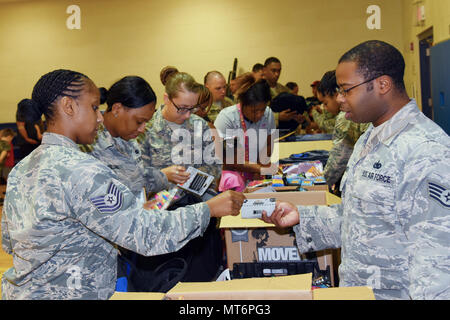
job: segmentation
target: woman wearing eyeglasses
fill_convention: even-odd
[[[191,166],[201,171],[214,176],[216,180],[209,188],[202,197],[204,202],[215,193],[221,174],[221,166],[215,157],[215,145],[213,134],[206,121],[195,114],[200,109],[201,102],[199,98],[204,89],[202,85],[196,82],[192,76],[183,72],[178,72],[168,78],[165,87],[164,104],[156,110],[151,120],[146,125],[145,133],[139,136],[138,140],[141,144],[141,149],[146,166],[150,166],[161,169],[174,164],[182,166],[186,168]],[[188,269],[182,281],[212,281],[217,275],[223,262],[222,254],[223,250],[220,233],[216,226],[216,222],[213,218],[203,236],[190,241],[176,256],[188,261]],[[163,257],[148,258],[138,263],[149,267],[156,264],[154,260],[165,261],[174,255]],[[189,203],[194,200],[187,194],[178,189],[178,194]]]
[[[196,82],[192,76],[183,72],[178,72],[168,79],[165,86],[164,105],[157,109],[152,118],[146,125],[145,133],[139,136],[138,140],[141,144],[142,153],[146,166],[150,166],[160,169],[176,164],[186,168],[190,166],[214,176],[218,182],[221,175],[221,166],[215,157],[213,134],[205,120],[195,114],[199,109],[199,96],[203,89],[202,85]]]

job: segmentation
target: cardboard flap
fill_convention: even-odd
[[[164,293],[148,292],[117,292],[117,291],[111,296],[110,300],[161,300],[163,299],[165,295]]]
[[[313,290],[313,299],[316,300],[375,300],[374,294],[372,289],[368,287],[337,287],[335,288],[317,289]]]
[[[343,200],[339,197],[335,195],[328,192],[326,192],[326,201],[327,205],[340,204],[342,201]]]
[[[309,291],[311,289],[312,275],[312,273],[304,274],[287,276],[260,278],[237,279],[226,281],[204,282],[180,282],[168,292],[173,293],[202,291],[203,292],[214,292],[227,290],[230,291],[251,291],[274,290],[305,290]]]
[[[219,228],[234,228],[232,229],[241,228],[248,228],[275,227],[275,225],[266,223],[262,220],[258,219],[242,219],[241,215],[236,216],[227,216],[221,217],[219,225]]]
[[[178,299],[247,299],[276,299],[280,298],[305,299],[312,299],[311,290],[312,273],[298,275],[262,278],[236,279],[228,281],[204,282],[191,282],[179,283],[167,293],[166,297]]]

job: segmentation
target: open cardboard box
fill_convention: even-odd
[[[350,287],[318,289],[312,290],[311,285],[312,273],[295,275],[263,278],[239,279],[226,281],[206,282],[179,283],[166,294],[164,299],[173,300],[373,300],[375,299],[372,289],[368,287]]]
[[[312,300],[311,283],[312,273],[305,274],[290,276],[262,278],[238,279],[226,281],[206,282],[179,283],[167,293],[165,298],[173,300],[247,300]]]
[[[165,293],[149,292],[118,292],[116,291],[110,298],[109,300],[161,300],[165,297]]]
[[[291,228],[283,229],[276,228],[273,224],[268,224],[259,219],[243,219],[239,215],[222,217],[220,223],[219,227],[225,229],[225,241],[228,267],[232,272],[234,263],[261,262],[292,262],[306,260],[305,256],[300,254],[295,242],[295,235]],[[274,198],[281,201],[287,201],[297,205],[328,205],[340,203],[341,199],[325,191],[306,191],[302,192],[284,192],[262,193],[245,193],[245,197],[251,199]],[[316,253],[318,263],[321,270],[325,270],[329,265],[330,269],[331,284],[335,285],[334,274],[336,263],[336,250],[323,250]]]

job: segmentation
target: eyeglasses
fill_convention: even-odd
[[[362,85],[372,81],[380,77],[381,76],[377,76],[377,77],[372,78],[354,86],[348,89],[337,88],[336,91],[336,92],[344,97],[346,97],[348,93],[349,92],[355,88],[356,88]]]
[[[199,109],[198,105],[191,108],[183,108],[176,105],[173,100],[169,98],[169,99],[173,105],[174,105],[177,110],[177,113],[181,114],[185,114],[189,112],[192,113],[194,113],[198,111]]]

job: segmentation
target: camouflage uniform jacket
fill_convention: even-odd
[[[140,144],[145,167],[151,166],[160,169],[176,164],[181,165],[186,167],[191,166],[197,169],[214,176],[218,180],[220,180],[222,170],[222,166],[219,161],[215,156],[215,151],[212,131],[205,120],[194,114],[181,125],[180,128],[174,131],[170,126],[168,121],[164,119],[162,112],[163,106],[155,112],[152,119],[147,123],[145,133],[140,135],[137,140]]]
[[[341,264],[339,268],[340,286],[371,286],[377,299],[450,299],[450,138],[441,128],[419,111],[415,101],[411,101],[386,122],[384,129],[369,140],[373,126],[358,140],[341,184],[342,204],[325,206],[298,207],[300,214],[300,224],[294,227],[298,247],[302,252],[341,247]]]
[[[184,207],[175,211],[145,210],[133,194],[104,163],[81,151],[73,141],[64,136],[46,132],[43,137],[42,144],[27,157],[15,166],[9,177],[2,217],[2,249],[13,256],[14,266],[5,272],[2,279],[2,299],[107,299],[114,293],[117,274],[117,251],[115,244],[146,256],[162,254],[178,250],[190,240],[203,234],[210,221],[208,205],[204,203]]]
[[[220,111],[226,108],[235,104],[235,102],[231,99],[229,97],[225,97],[223,103],[220,105],[216,103],[214,103],[212,104],[207,116],[210,120],[213,124],[220,112]]]
[[[326,110],[326,108],[323,108],[323,104],[321,107],[322,113],[314,109],[311,113],[314,121],[318,126],[321,131],[326,134],[333,134],[335,126],[336,120],[336,116]]]
[[[164,173],[157,169],[144,165],[139,144],[134,139],[127,141],[119,137],[112,137],[103,124],[99,128],[96,139],[92,145],[80,145],[81,150],[88,153],[103,162],[115,172],[122,183],[126,185],[137,197],[145,186],[146,192],[157,192],[169,188],[169,183]]]
[[[324,170],[324,176],[329,186],[332,186],[337,183],[344,173],[348,161],[353,151],[353,148],[360,135],[366,131],[370,124],[361,124],[345,119],[345,112],[341,112],[336,116],[335,127],[333,133],[333,145],[330,151],[328,160]]]

